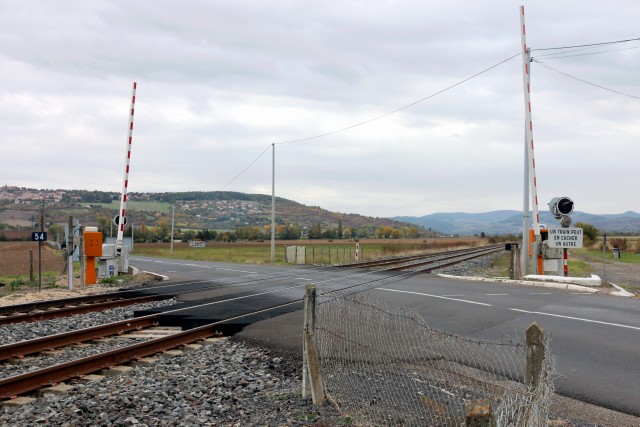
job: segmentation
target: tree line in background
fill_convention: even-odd
[[[345,227],[340,219],[337,227],[324,227],[319,223],[315,223],[308,229],[304,229],[296,225],[290,225],[280,224],[275,226],[275,237],[279,240],[368,238],[374,237],[396,239],[421,237],[420,228],[416,226],[412,227],[405,227],[401,229],[389,226],[379,227],[377,229]],[[258,241],[271,240],[271,224],[261,226],[244,226],[230,231],[202,230],[183,230],[179,228],[174,228],[174,240],[189,240],[218,241],[228,242],[233,241]],[[169,220],[159,219],[154,226],[148,226],[144,224],[137,226],[133,232],[134,242],[153,242],[157,241],[168,242],[171,236],[171,226]],[[98,229],[106,236],[117,233],[109,218],[101,217],[98,221]],[[131,226],[125,226],[124,237],[131,237],[132,231]]]
[[[407,226],[400,228],[385,226],[374,229],[370,228],[345,227],[340,219],[337,227],[323,227],[319,222],[315,223],[308,229],[303,229],[295,225],[277,225],[275,238],[279,240],[324,239],[385,238],[392,239],[415,238],[423,237],[420,228]],[[204,229],[200,230],[183,230],[177,227],[174,231],[174,240],[195,240],[228,242],[241,241],[260,241],[271,240],[271,225],[249,226],[240,227],[235,230],[221,231]],[[171,235],[171,224],[169,218],[161,218],[152,226],[148,226],[143,223],[133,230],[131,226],[125,226],[124,237],[133,237],[135,242],[169,242]],[[578,222],[574,226],[583,229],[583,242],[585,248],[602,249],[602,241],[603,231],[588,223]],[[617,246],[620,250],[640,253],[640,241],[625,239],[623,233],[616,233],[617,237],[607,238],[607,250]],[[97,217],[98,229],[105,237],[117,234],[117,226],[113,225],[112,219],[105,217]],[[62,242],[65,234],[64,227],[58,224],[52,224],[47,227],[49,241]],[[13,240],[30,240],[30,236],[10,238],[3,234],[3,230],[20,230],[32,227],[10,226],[6,224],[0,224],[0,241]],[[521,236],[510,235],[496,236],[487,236],[482,232],[479,237],[488,238],[490,243],[495,243],[520,240]]]

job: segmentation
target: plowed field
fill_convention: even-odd
[[[29,251],[33,250],[33,270],[35,275],[37,275],[38,269],[38,244],[35,242],[0,242],[0,276],[13,275],[29,275],[29,262],[30,258]],[[43,243],[42,252],[42,272],[48,272],[52,271],[61,273],[64,268],[64,258],[62,255],[62,251],[51,248]]]

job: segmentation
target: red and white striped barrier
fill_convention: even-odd
[[[523,64],[523,76],[526,122],[526,129],[527,149],[529,161],[529,174],[531,197],[533,206],[534,232],[535,236],[540,236],[540,225],[537,188],[537,183],[535,167],[533,132],[531,113],[530,88],[530,58],[526,43],[526,34],[524,16],[524,5],[520,9],[521,33]]]
[[[120,251],[123,244],[123,237],[125,221],[125,217],[128,183],[128,178],[130,167],[131,148],[132,142],[132,136],[134,121],[134,111],[137,85],[134,81],[133,86],[130,112],[128,132],[128,138],[126,148],[126,155],[124,176],[121,197],[119,217],[118,232],[116,242],[116,251]]]

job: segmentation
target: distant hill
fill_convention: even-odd
[[[127,203],[127,224],[154,226],[161,222],[170,223],[172,207],[175,203],[175,224],[177,228],[200,230],[232,230],[246,226],[263,226],[271,224],[271,195],[219,191],[205,192],[153,193],[129,192]],[[29,227],[37,223],[39,216],[37,212],[44,200],[46,205],[47,223],[67,223],[69,214],[85,225],[108,224],[119,210],[119,193],[81,190],[43,190],[3,186],[0,190],[0,223],[14,227]],[[337,229],[341,222],[344,228],[355,229],[362,235],[374,235],[376,228],[389,226],[399,229],[420,227],[413,224],[391,219],[328,211],[317,206],[307,206],[291,200],[276,197],[276,224],[281,225],[292,225],[309,230],[314,224],[320,224],[323,230]],[[425,230],[419,230],[422,236],[435,235]]]
[[[522,212],[513,210],[501,210],[482,213],[436,213],[420,217],[404,216],[398,216],[391,218],[396,220],[416,224],[428,229],[433,229],[448,234],[471,235],[483,233],[490,235],[517,234],[522,234]],[[571,216],[573,223],[584,222],[594,225],[598,229],[610,232],[640,233],[640,213],[629,211],[621,214],[591,214],[583,212],[574,212]],[[540,222],[548,225],[559,224],[549,211],[540,211]]]

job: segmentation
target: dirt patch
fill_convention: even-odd
[[[29,276],[30,270],[30,251],[32,251],[33,257],[33,271],[37,276],[39,261],[39,256],[38,243],[34,242],[0,242],[0,276],[15,275],[22,275]],[[43,243],[42,250],[42,272],[55,272],[60,273],[64,270],[65,261],[61,250],[55,249]]]

